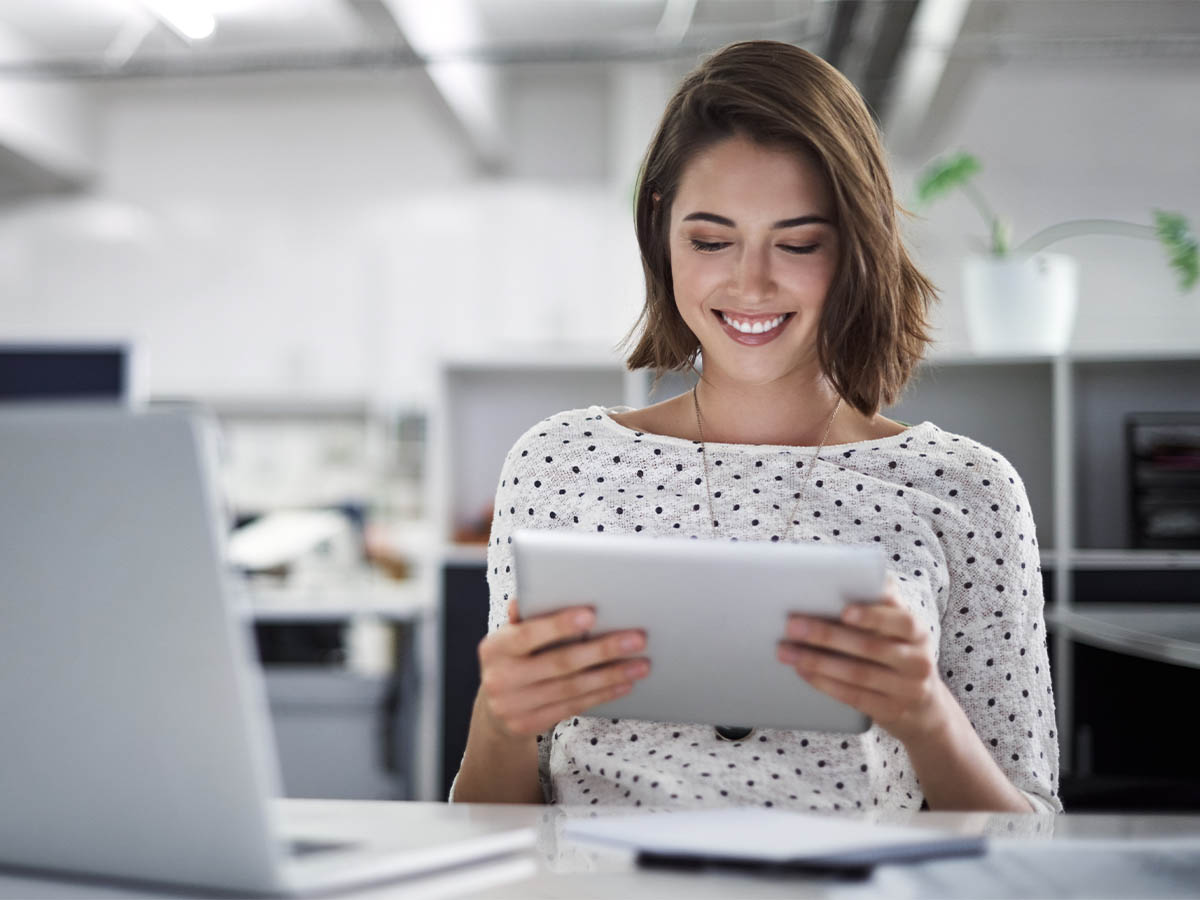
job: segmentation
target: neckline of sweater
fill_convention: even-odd
[[[586,409],[593,415],[609,430],[627,437],[684,449],[693,448],[699,449],[700,441],[668,435],[634,430],[615,421],[611,416],[612,412],[632,411],[633,407],[626,406],[606,407],[593,404]],[[825,444],[823,451],[835,450],[884,448],[907,443],[928,430],[938,430],[929,419],[919,423],[909,425],[902,431],[895,435],[876,439],[836,444]],[[750,452],[777,451],[791,453],[814,450],[815,446],[732,443],[706,441],[708,449],[720,449],[726,452]]]

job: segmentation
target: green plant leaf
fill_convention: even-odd
[[[981,170],[981,164],[975,156],[966,152],[960,152],[933,162],[920,173],[917,183],[917,201],[923,205],[959,186],[963,185],[972,176]]]
[[[1180,289],[1184,291],[1190,290],[1196,283],[1200,274],[1200,245],[1188,221],[1182,214],[1155,209],[1154,214],[1156,232],[1167,251],[1170,265],[1178,272]]]

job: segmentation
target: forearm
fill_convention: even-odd
[[[943,711],[937,726],[920,736],[907,739],[904,744],[930,809],[935,811],[976,810],[1029,813],[1034,811],[1025,796],[1015,787],[984,746],[958,702],[943,685],[942,702]]]
[[[543,797],[538,777],[538,762],[537,743],[534,737],[515,739],[497,732],[486,719],[477,696],[472,715],[466,750],[454,789],[454,802],[529,803],[543,803]]]

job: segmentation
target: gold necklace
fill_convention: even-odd
[[[839,397],[819,445],[809,461],[809,470],[797,491],[795,504],[785,520],[785,535],[790,536],[795,525],[794,516],[799,507],[804,491],[836,416],[840,410],[842,401]],[[715,537],[718,522],[713,507],[711,485],[704,438],[701,413],[698,398],[698,384],[693,389],[693,396],[697,419],[705,477],[705,483],[708,500],[709,519]]]

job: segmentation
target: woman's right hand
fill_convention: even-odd
[[[595,625],[595,613],[588,607],[574,607],[523,621],[519,620],[515,597],[509,607],[509,622],[483,639],[478,648],[481,676],[480,700],[490,724],[500,733],[509,738],[528,737],[545,731],[560,721],[630,692],[634,682],[650,673],[649,659],[629,657],[645,649],[645,634],[636,630],[621,631],[588,640],[578,640]],[[544,649],[568,640],[567,645]]]

